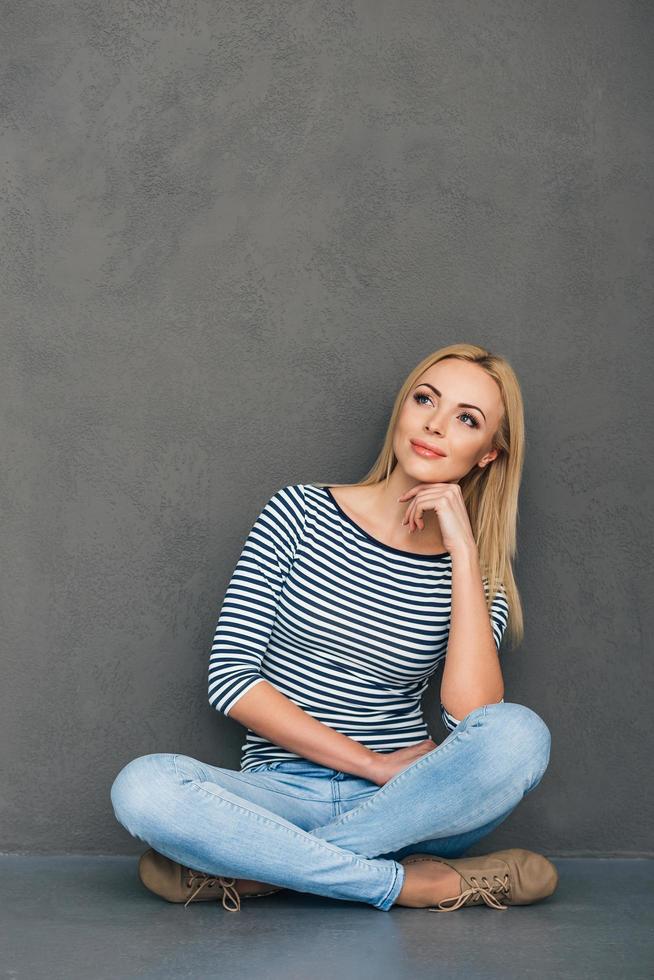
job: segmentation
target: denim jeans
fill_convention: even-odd
[[[117,820],[134,836],[181,865],[216,876],[253,879],[283,888],[344,900],[363,902],[385,912],[393,906],[401,890],[405,872],[400,858],[419,851],[447,858],[463,856],[467,849],[498,826],[540,781],[549,763],[551,735],[546,723],[531,709],[518,703],[502,702],[482,706],[469,713],[440,745],[407,766],[381,787],[374,782],[306,760],[265,763],[244,772],[213,766],[181,754],[157,753],[136,757],[119,772],[111,787],[111,803]]]

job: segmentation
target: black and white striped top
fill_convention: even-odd
[[[213,640],[208,669],[209,704],[226,715],[250,688],[265,679],[316,719],[375,751],[389,752],[431,737],[421,713],[421,697],[430,678],[446,654],[451,610],[451,554],[423,555],[401,550],[379,542],[344,513],[328,488],[296,483],[277,490],[264,506],[248,535],[225,594]],[[248,729],[242,749],[241,772],[267,762],[303,758]],[[508,620],[508,606],[502,589],[495,594],[491,610],[491,624],[498,651]],[[453,730],[459,722],[440,705],[441,716],[446,729]]]

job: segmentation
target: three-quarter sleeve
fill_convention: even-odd
[[[302,484],[287,485],[275,492],[264,506],[248,534],[225,593],[214,634],[208,666],[208,698],[211,706],[226,715],[248,690],[264,679],[260,670],[274,624],[282,588],[292,566],[296,551],[304,531],[305,503]]]
[[[500,653],[501,642],[508,623],[509,613],[509,608],[504,588],[500,588],[494,595],[490,611],[490,618],[492,631],[498,653]],[[448,731],[453,731],[462,720],[456,718],[447,711],[441,701],[440,706],[440,713],[443,724]],[[483,582],[486,595],[488,594],[488,579],[483,576]],[[504,697],[499,701],[504,703]]]
[[[509,613],[509,608],[504,589],[500,588],[494,595],[490,610],[491,626],[498,653],[500,653],[500,646],[508,623]]]

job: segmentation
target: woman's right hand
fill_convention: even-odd
[[[424,755],[437,748],[437,744],[431,739],[427,739],[415,745],[407,747],[388,753],[375,753],[368,772],[364,777],[380,786],[382,786],[397,774]]]

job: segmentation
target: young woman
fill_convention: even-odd
[[[500,824],[539,783],[549,763],[551,733],[543,720],[529,707],[505,701],[499,648],[508,623],[513,641],[523,638],[522,610],[511,564],[516,548],[517,502],[524,455],[523,405],[517,378],[506,360],[474,345],[458,344],[438,350],[416,366],[397,393],[382,451],[365,479],[353,485],[290,484],[272,494],[250,530],[223,600],[209,660],[209,704],[248,728],[239,771],[213,766],[180,754],[158,753],[135,758],[120,771],[110,790],[115,817],[134,836],[152,846],[139,859],[139,876],[148,889],[172,902],[222,899],[224,908],[238,911],[241,899],[287,889],[365,903],[385,912],[396,905],[442,911],[484,903],[496,909],[538,901],[552,894],[558,883],[557,869],[546,857],[518,847],[469,858],[460,856]],[[441,661],[440,714],[449,734],[439,746],[429,738],[420,700]]]

